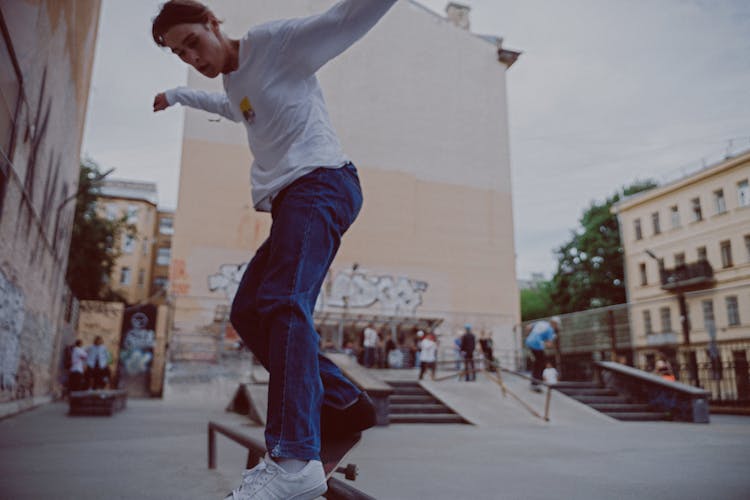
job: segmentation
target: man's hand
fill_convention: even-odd
[[[164,92],[163,92],[156,95],[154,100],[153,107],[153,111],[156,112],[161,111],[169,107],[168,101]]]

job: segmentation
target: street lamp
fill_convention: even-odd
[[[693,385],[698,385],[697,366],[697,360],[694,352],[689,349],[691,345],[690,336],[690,328],[685,295],[679,288],[677,294],[681,325],[683,336],[683,341],[684,345],[687,349],[688,361],[688,371],[690,379]],[[644,252],[661,266],[662,262],[650,249],[644,249]],[[660,282],[662,272],[660,266]]]

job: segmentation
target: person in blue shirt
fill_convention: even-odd
[[[546,364],[545,347],[552,347],[555,338],[560,328],[560,319],[557,315],[546,321],[538,321],[534,323],[525,341],[526,347],[530,349],[534,357],[532,372],[532,390],[541,391],[539,384],[542,380],[542,374]]]

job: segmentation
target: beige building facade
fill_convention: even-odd
[[[109,286],[129,304],[144,303],[149,301],[151,294],[153,267],[155,260],[158,224],[157,195],[157,188],[155,183],[127,180],[104,180],[99,186],[98,209],[102,215],[111,220],[124,220],[134,231],[122,231],[114,242],[120,254],[109,277]]]
[[[63,345],[73,341],[77,306],[65,284],[65,278],[78,181],[80,147],[89,91],[100,8],[100,0],[40,1],[0,1],[0,66],[2,74],[0,89],[0,416],[58,393],[64,373],[61,354]]]
[[[519,300],[515,268],[506,87],[506,72],[519,53],[503,49],[500,39],[475,35],[413,1],[402,1],[362,40],[318,72],[332,120],[346,151],[359,170],[365,201],[358,219],[345,236],[316,306],[316,322],[325,342],[341,343],[373,321],[384,334],[403,340],[416,328],[435,328],[448,350],[456,331],[469,322],[477,334],[482,330],[493,335],[496,352],[512,356],[518,346]],[[255,212],[250,199],[249,168],[252,161],[243,127],[189,108],[185,115],[179,197],[176,213],[170,290],[175,298],[175,345],[182,338],[225,331],[226,312],[249,258],[269,234],[269,214]],[[256,1],[252,8],[230,1],[211,2],[224,23],[223,28],[233,37],[242,36],[250,26],[272,19],[303,16],[319,12],[334,4],[329,0]],[[220,82],[207,80],[191,70],[187,83],[196,89],[219,90]]]
[[[747,391],[748,353],[750,349],[750,186],[750,152],[727,159],[682,179],[624,200],[614,207],[619,219],[625,255],[627,289],[636,362],[642,368],[652,367],[655,356],[664,354],[680,367],[681,378],[724,391],[718,396],[742,399],[741,391]],[[713,367],[732,366],[732,375],[737,381],[733,388],[724,383],[727,375],[714,376]]]

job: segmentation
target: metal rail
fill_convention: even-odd
[[[235,442],[245,447],[248,451],[248,455],[246,468],[251,468],[257,464],[259,460],[263,458],[266,453],[266,449],[265,444],[258,440],[217,422],[209,421],[208,426],[208,469],[215,469],[217,461],[216,440],[216,433],[220,433]],[[329,478],[327,482],[328,490],[324,496],[330,500],[374,500],[376,499],[346,483],[336,478]]]

